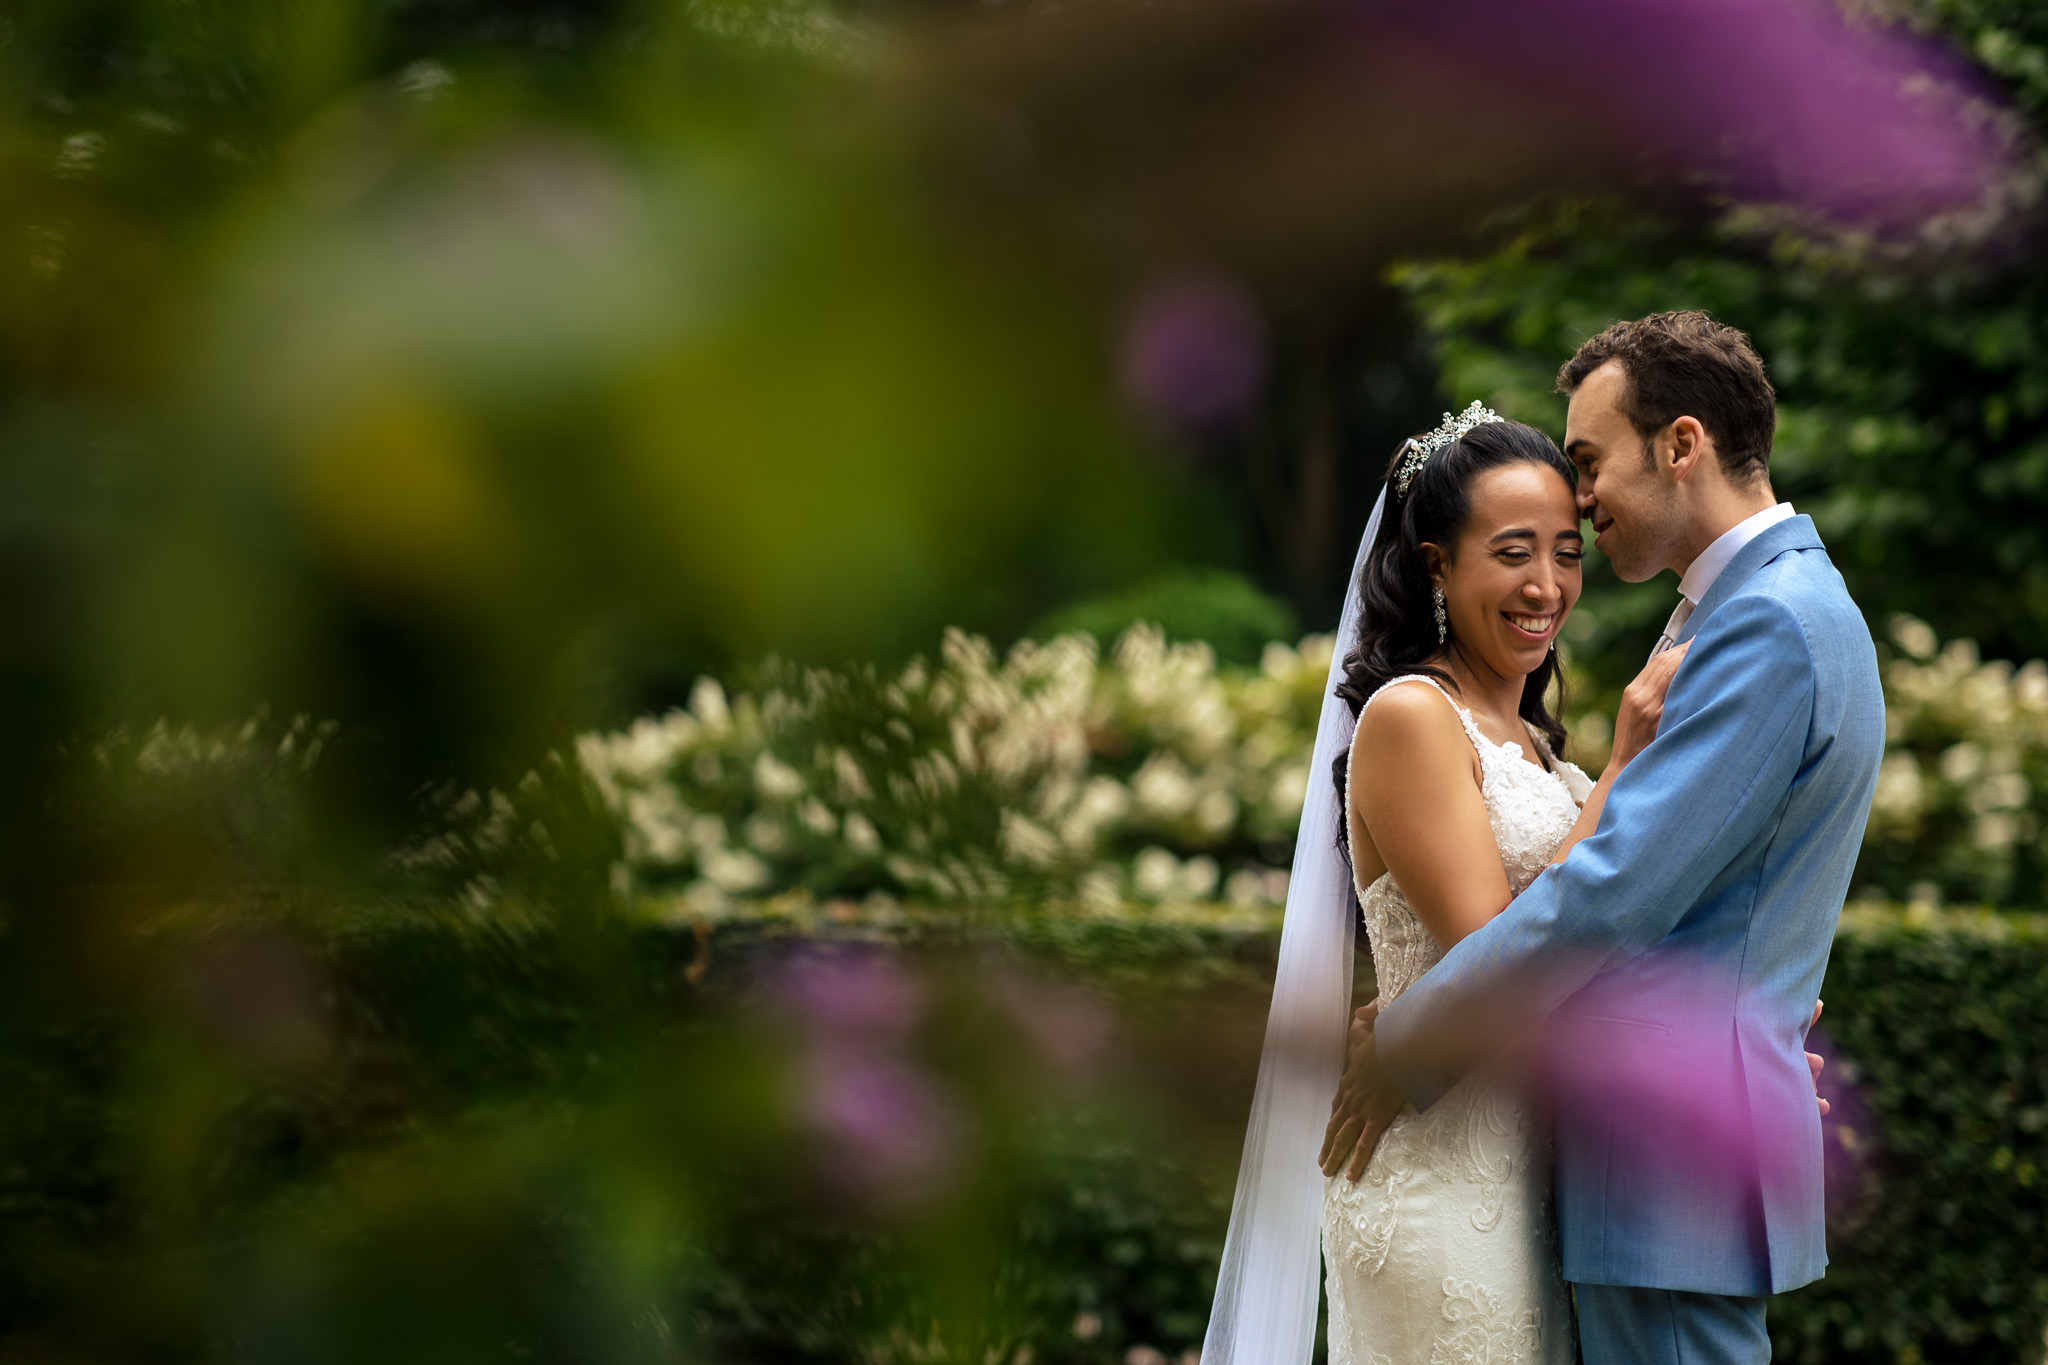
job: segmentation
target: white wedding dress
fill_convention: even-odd
[[[1496,1068],[1470,1074],[1423,1115],[1408,1106],[1396,1117],[1359,1182],[1340,1175],[1327,1178],[1322,1221],[1330,1365],[1570,1365],[1576,1358],[1570,1305],[1559,1267],[1545,1132],[1518,1082]],[[1512,892],[1520,893],[1550,861],[1572,826],[1593,784],[1576,766],[1553,759],[1549,772],[1523,755],[1522,745],[1492,743],[1452,701],[1481,763],[1482,792]],[[1359,892],[1381,1001],[1393,1001],[1444,955],[1388,874]],[[1409,676],[1387,683],[1421,682],[1436,687],[1431,679]],[[1532,733],[1531,741],[1548,758],[1548,748]]]

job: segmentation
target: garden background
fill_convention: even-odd
[[[2048,270],[2038,252],[2048,14],[2019,0],[1705,4],[945,3],[940,0],[68,0],[0,12],[0,1306],[0,1358],[44,1362],[530,1360],[1195,1365],[1250,1095],[1307,758],[1345,568],[1392,446],[1473,397],[1560,435],[1556,364],[1612,318],[1701,306],[1756,338],[1782,399],[1775,486],[1816,520],[1880,644],[1891,747],[1826,987],[1832,1271],[1772,1307],[1779,1358],[1815,1362],[2041,1361],[2048,1310],[2048,503]],[[1621,585],[1594,555],[1568,638],[1574,754],[1597,768],[1613,701],[1669,611],[1671,582]]]

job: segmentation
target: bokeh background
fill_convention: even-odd
[[[1555,367],[1611,319],[1697,306],[1752,333],[1780,391],[1775,486],[1815,519],[1880,641],[1892,742],[1828,984],[1832,1273],[1773,1307],[1779,1358],[1819,1362],[2039,1361],[2048,1347],[2048,667],[2048,275],[2040,250],[2048,14],[2021,0],[1183,0],[25,0],[0,14],[0,1359],[46,1362],[652,1361],[1198,1365],[1342,578],[1394,444],[1474,398],[1561,435]],[[1575,756],[1599,767],[1613,702],[1669,611],[1671,582],[1622,585],[1594,557],[1567,639]]]

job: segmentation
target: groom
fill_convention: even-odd
[[[1423,1111],[1475,1066],[1540,1022],[1554,1110],[1556,1204],[1564,1277],[1574,1283],[1586,1365],[1769,1361],[1764,1298],[1819,1278],[1825,1269],[1822,1139],[1803,1043],[1868,813],[1884,741],[1883,706],[1871,636],[1808,519],[1775,499],[1768,477],[1775,395],[1746,336],[1697,312],[1673,312],[1615,325],[1586,343],[1559,374],[1569,401],[1565,450],[1580,470],[1579,504],[1620,578],[1639,582],[1673,569],[1681,595],[1657,648],[1691,643],[1666,697],[1656,739],[1618,778],[1597,831],[1384,1010],[1353,1057],[1332,1129],[1357,1122],[1367,1152],[1405,1098]]]

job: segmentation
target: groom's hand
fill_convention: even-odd
[[[1818,1083],[1826,1058],[1809,1050],[1806,1054],[1816,1094],[1820,1116],[1825,1117],[1830,1113],[1830,1103],[1818,1095]],[[1809,1027],[1819,1022],[1824,1005],[1824,1001],[1818,1001]]]
[[[1609,764],[1626,764],[1656,737],[1666,696],[1677,671],[1690,648],[1691,641],[1669,648],[1651,657],[1634,680],[1626,686],[1615,720]]]
[[[1376,1000],[1356,1011],[1349,1031],[1346,1067],[1332,1106],[1332,1111],[1318,1163],[1326,1177],[1342,1171],[1355,1183],[1362,1175],[1381,1138],[1406,1100],[1378,1064],[1372,1028],[1381,1005]]]

